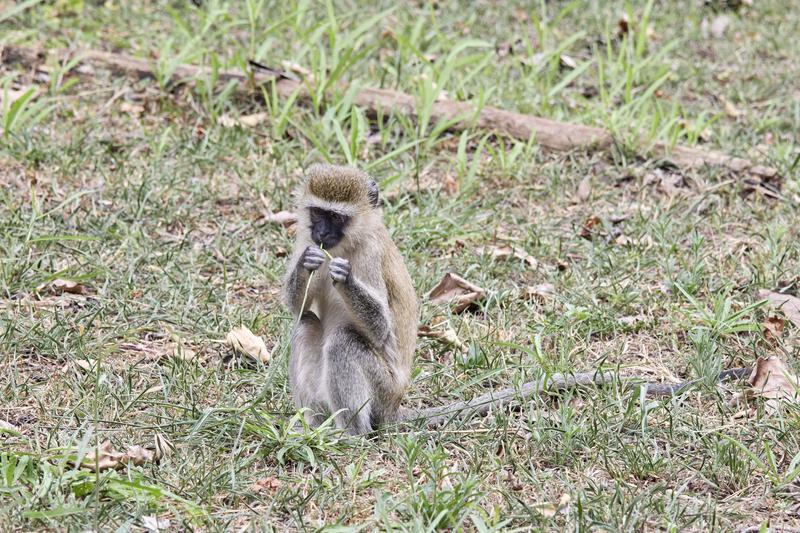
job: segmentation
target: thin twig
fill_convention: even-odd
[[[316,271],[312,271],[310,275],[305,288],[304,295],[299,314],[298,313],[297,321],[299,321],[304,313],[309,291],[310,286]],[[322,250],[330,261],[334,258],[324,249],[323,245],[320,245],[320,250]]]

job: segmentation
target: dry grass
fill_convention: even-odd
[[[156,81],[136,81],[98,72],[62,76],[56,64],[40,72],[4,64],[0,83],[37,87],[48,114],[21,116],[0,141],[0,416],[19,430],[0,437],[0,530],[141,530],[160,516],[172,530],[306,530],[336,525],[357,529],[727,530],[799,528],[800,409],[790,405],[778,418],[744,412],[729,401],[740,386],[698,387],[676,399],[640,401],[637,390],[614,387],[572,391],[436,430],[393,428],[365,439],[342,439],[328,428],[302,436],[294,432],[285,372],[291,318],[276,297],[292,235],[263,216],[287,208],[305,162],[316,157],[369,169],[387,192],[386,218],[422,295],[452,270],[490,291],[476,311],[452,316],[445,306],[423,304],[421,321],[445,318],[470,349],[464,355],[426,338],[420,342],[408,405],[418,406],[462,399],[551,372],[578,372],[602,366],[665,382],[698,378],[778,352],[797,369],[799,330],[788,323],[777,346],[764,339],[760,327],[769,310],[753,305],[757,288],[797,290],[800,254],[797,224],[800,105],[792,80],[798,79],[797,14],[788,1],[764,0],[740,12],[686,2],[654,8],[650,17],[657,36],[643,39],[645,6],[628,9],[636,32],[623,40],[615,33],[623,2],[513,8],[487,3],[402,6],[382,13],[377,7],[336,4],[328,14],[297,3],[191,4],[59,2],[35,5],[0,23],[9,42],[55,47],[70,43],[153,58],[161,74]],[[618,134],[619,149],[607,156],[589,153],[552,154],[475,130],[457,135],[396,116],[371,121],[335,91],[308,105],[232,93],[214,79],[198,79],[176,88],[164,83],[176,61],[238,66],[249,56],[271,65],[287,59],[310,68],[316,79],[398,87],[419,97],[421,121],[438,87],[454,99],[481,98],[499,107],[607,127]],[[712,169],[681,172],[632,157],[626,146],[636,132],[657,140],[699,143],[727,153],[752,156],[781,170],[780,180],[759,184]],[[68,450],[90,450],[107,437],[118,447],[169,442],[174,449],[157,463],[95,474],[71,465]],[[250,367],[234,359],[217,340],[240,322],[264,338],[274,354],[269,366]],[[494,260],[476,249],[507,240],[533,256],[539,265]],[[253,128],[224,127],[219,117],[251,114],[267,105],[271,115]],[[52,294],[46,287],[57,277],[85,285],[86,295]],[[724,14],[732,19],[722,39],[704,35],[701,22]],[[193,362],[172,359],[164,347],[179,340],[199,354]],[[552,296],[524,299],[526,287],[552,283]],[[576,60],[575,70],[561,66],[563,53]],[[565,493],[570,502],[550,513]]]

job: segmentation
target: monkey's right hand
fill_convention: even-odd
[[[305,250],[302,261],[303,267],[309,271],[316,271],[324,262],[326,257],[323,251],[318,246],[310,245]]]

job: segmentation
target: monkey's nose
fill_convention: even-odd
[[[313,241],[317,244],[322,244],[323,242],[327,237],[327,232],[323,231],[317,230],[312,229],[311,236]]]

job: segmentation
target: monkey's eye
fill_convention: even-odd
[[[312,221],[313,222],[319,221],[320,219],[324,218],[325,215],[323,211],[317,208],[311,207],[313,208],[309,208],[309,214]]]
[[[340,213],[332,212],[330,215],[331,220],[336,226],[341,227],[347,224],[349,220],[348,216]]]

